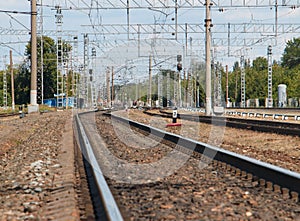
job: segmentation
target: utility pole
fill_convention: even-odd
[[[38,112],[37,95],[37,30],[36,26],[37,24],[36,20],[37,14],[37,9],[36,0],[31,0],[31,80],[30,99],[30,104],[28,108],[28,113],[37,112]]]
[[[12,50],[10,50],[10,65],[11,81],[11,89],[12,105],[12,109],[13,113],[15,109],[15,103],[14,88],[14,78],[13,67],[12,54]]]
[[[212,114],[211,107],[212,109],[211,94],[211,33],[212,21],[210,17],[210,8],[211,4],[210,0],[206,0],[206,17],[205,21],[206,35],[205,50],[206,48],[206,115],[209,116]]]

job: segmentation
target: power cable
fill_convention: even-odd
[[[23,14],[30,15],[31,13],[32,12],[18,11],[4,10],[0,10],[0,13],[8,13],[19,14]]]
[[[8,13],[6,13],[10,18],[14,20],[23,27],[28,30],[31,30],[23,24],[11,15]]]

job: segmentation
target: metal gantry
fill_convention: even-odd
[[[129,39],[138,39],[139,36],[145,38],[149,38],[149,35],[157,34],[157,38],[172,39],[176,40],[172,35],[177,31],[178,34],[182,34],[191,33],[201,34],[205,32],[204,23],[178,23],[177,25],[173,24],[163,23],[148,24],[144,23],[145,24],[109,24],[87,25],[82,25],[82,27],[97,27],[98,32],[88,32],[88,34],[96,34],[106,36],[117,36],[120,38],[126,39],[129,33]],[[275,34],[277,27],[278,34],[283,33],[300,33],[300,23],[295,23],[291,24],[287,23],[280,23],[276,25],[272,23],[216,23],[213,27],[213,33],[239,33],[249,34],[254,33]]]
[[[206,0],[146,0],[104,0],[102,1],[97,1],[97,4],[93,4],[90,6],[84,3],[86,1],[77,1],[77,3],[73,1],[64,1],[64,10],[82,10],[119,9],[156,9],[173,9],[178,8],[178,9],[201,8],[205,8]],[[245,1],[231,0],[212,0],[212,6],[216,7],[216,9],[221,11],[223,8],[236,7],[234,8],[243,7],[273,7],[277,4],[278,7],[292,7],[296,8],[300,6],[300,0],[249,0]]]
[[[21,36],[27,36],[29,35],[29,31],[26,29],[14,29],[4,28],[0,27],[0,35],[4,35]],[[72,30],[61,30],[61,36],[73,36],[78,33],[78,31]],[[43,30],[43,34],[47,36],[56,36],[57,34],[57,30],[50,30],[46,29],[48,30]]]

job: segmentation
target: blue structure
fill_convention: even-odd
[[[45,99],[43,100],[43,104],[48,106],[51,107],[55,107],[57,106],[56,102],[57,104],[57,100],[56,98],[53,98],[49,99]],[[74,97],[68,97],[68,100],[67,98],[63,98],[63,107],[66,107],[66,103],[68,102],[68,107],[74,107]]]

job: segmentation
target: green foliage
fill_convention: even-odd
[[[267,96],[268,88],[267,81],[268,83],[268,63],[266,58],[262,57],[259,57],[254,60],[250,66],[245,68],[246,79],[246,99],[253,99],[257,98],[260,100],[260,104],[264,106],[264,100]],[[272,83],[273,99],[276,100],[278,99],[278,84],[287,84],[287,94],[288,98],[295,97],[300,97],[300,71],[297,65],[292,68],[279,65],[277,62],[273,62],[272,69]],[[230,101],[235,102],[240,102],[241,99],[240,94],[241,94],[240,89],[241,82],[240,75],[240,69],[238,63],[236,61],[233,71],[229,72],[228,79],[229,95]],[[225,75],[223,75],[222,88],[226,88],[226,82]],[[224,90],[224,97],[226,92]]]
[[[18,68],[18,72],[15,76],[15,84],[14,82],[15,88],[15,103],[18,104],[28,104],[30,101],[30,96],[29,98],[30,92],[30,75],[29,68],[26,63],[27,62],[23,62]]]
[[[51,38],[43,35],[43,83],[44,99],[53,98],[57,90],[57,76],[56,45],[55,41]],[[30,102],[30,88],[31,74],[30,70],[31,48],[31,43],[26,44],[25,53],[26,58],[18,67],[15,76],[15,90],[16,98],[15,100],[16,104],[26,104]],[[41,38],[37,38],[37,65],[39,69],[41,66]],[[69,52],[71,50],[71,46],[64,42],[64,46],[65,52]],[[70,85],[72,81],[72,76],[68,76],[68,85]],[[67,59],[68,53],[64,53],[64,57]],[[70,90],[68,90],[69,97],[71,94]]]
[[[292,69],[300,65],[300,38],[294,38],[293,40],[289,40],[283,54],[282,61],[282,66],[287,68]]]

